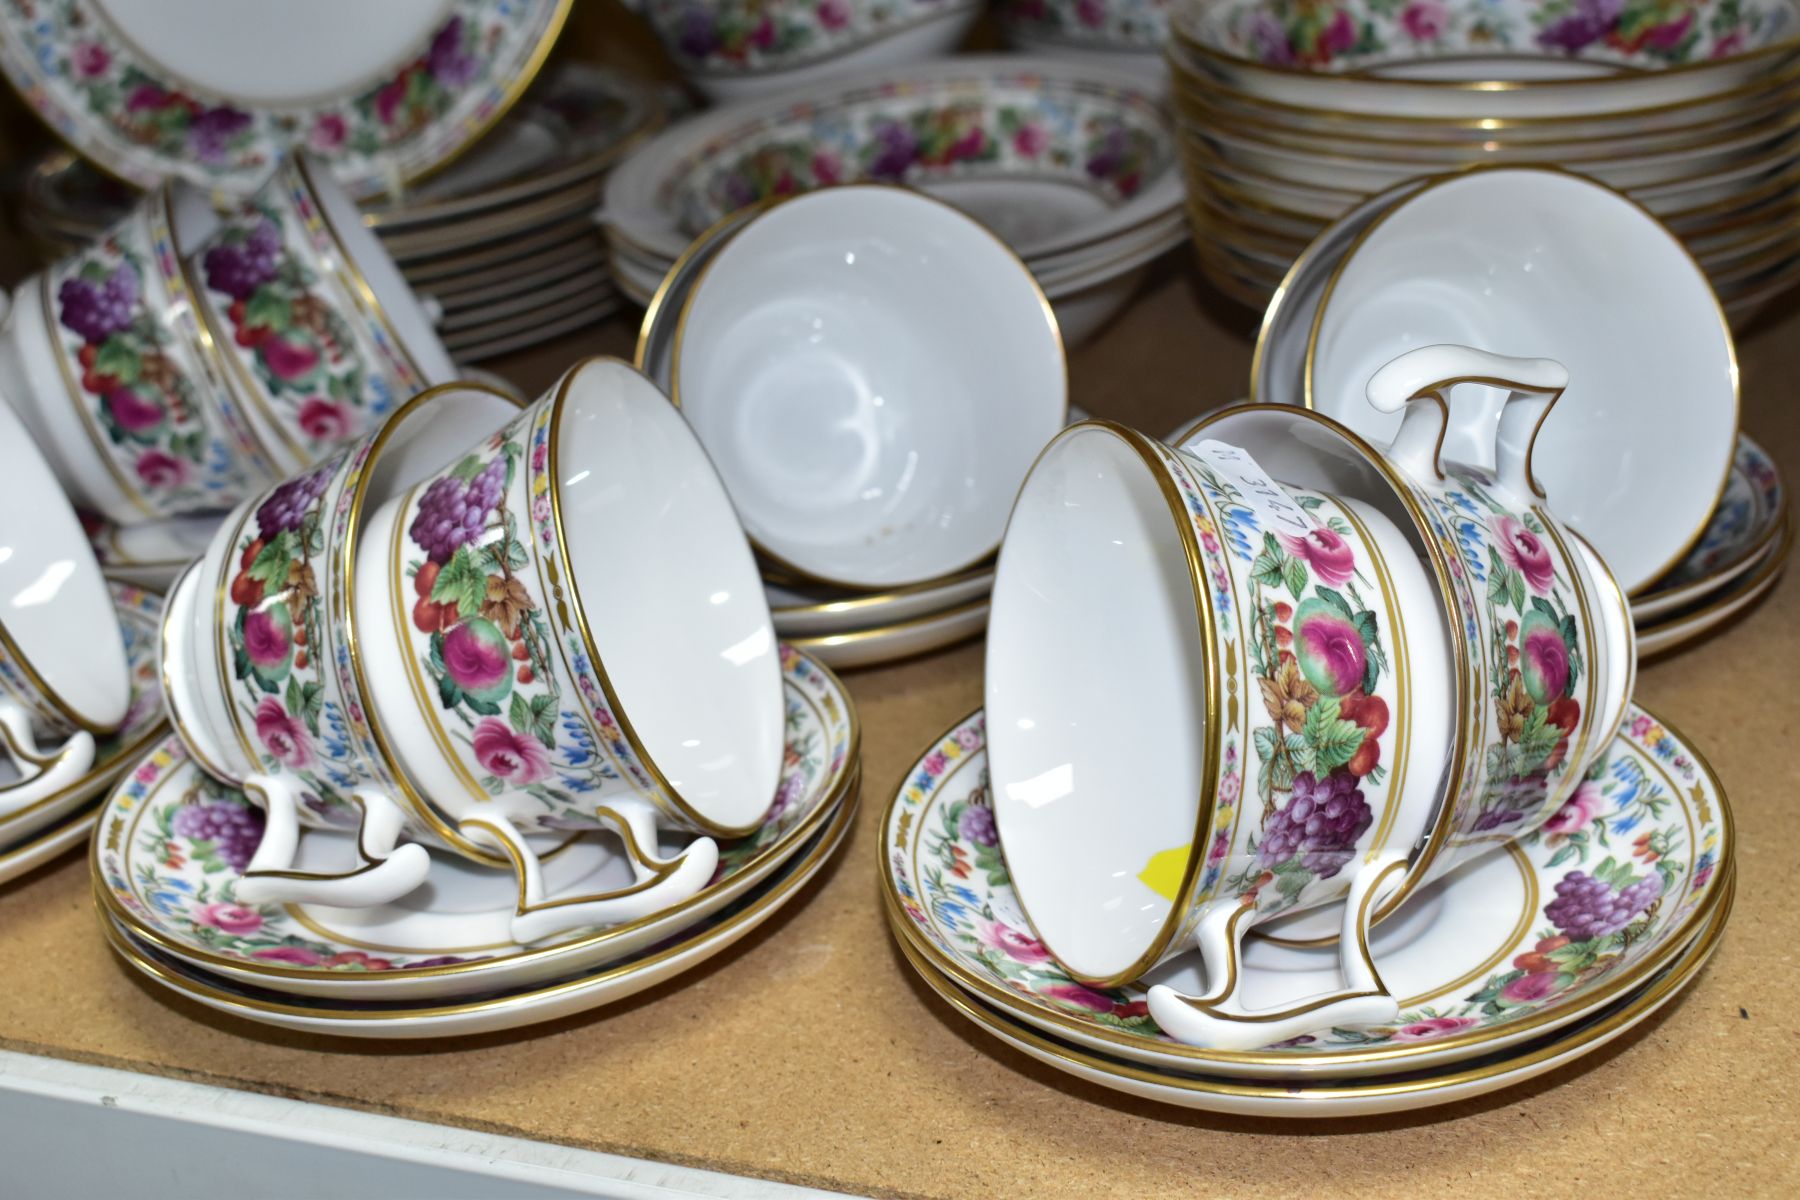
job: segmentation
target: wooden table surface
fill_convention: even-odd
[[[0,1046],[682,1164],[885,1196],[1268,1194],[1527,1196],[1602,1190],[1612,1196],[1797,1194],[1794,1132],[1800,1115],[1799,895],[1800,693],[1800,573],[1789,573],[1770,599],[1725,633],[1642,671],[1639,699],[1707,753],[1735,806],[1741,843],[1736,911],[1713,963],[1682,1000],[1594,1056],[1516,1089],[1438,1110],[1328,1123],[1283,1123],[1206,1115],[1129,1098],[1045,1068],[976,1031],[913,978],[885,928],[876,873],[878,814],[904,771],[931,737],[980,699],[980,643],[847,677],[865,726],[863,806],[853,835],[818,881],[766,926],[697,970],[612,1008],[517,1032],[446,1043],[349,1043],[292,1035],[227,1018],[159,992],[111,956],[95,923],[84,856],[73,853],[0,890]],[[1253,335],[1252,318],[1209,296],[1178,255],[1120,320],[1072,358],[1073,398],[1089,410],[1160,434],[1243,391]],[[1800,484],[1800,310],[1765,321],[1742,341],[1744,425]],[[491,366],[536,390],[580,355],[629,354],[634,330],[619,321]]]

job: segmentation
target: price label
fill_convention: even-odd
[[[1222,480],[1237,490],[1237,501],[1254,512],[1260,528],[1301,539],[1318,528],[1317,523],[1248,453],[1239,447],[1215,440],[1203,440],[1184,447],[1185,452],[1201,460]]]

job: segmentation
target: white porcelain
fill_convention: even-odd
[[[531,320],[522,320],[518,327],[488,338],[451,342],[447,346],[464,359],[484,361],[534,346],[546,340],[592,326],[612,316],[622,308],[621,298],[618,294],[601,293],[593,297],[579,297],[574,302],[561,304],[549,310],[538,310]]]
[[[163,519],[121,526],[101,521],[88,529],[89,540],[103,573],[110,579],[166,592],[186,565],[204,553],[223,516],[217,513]]]
[[[990,605],[985,597],[956,607],[876,627],[845,632],[794,637],[788,642],[837,670],[848,670],[902,660],[946,648],[980,635],[987,626]]]
[[[86,843],[95,825],[96,815],[93,811],[80,811],[47,830],[41,830],[18,843],[0,847],[0,885],[20,877],[76,847]]]
[[[82,779],[95,761],[95,738],[119,728],[127,717],[131,695],[131,674],[111,594],[79,522],[49,466],[9,404],[0,401],[0,478],[5,478],[9,500],[0,513],[0,746],[22,778],[7,789],[6,808],[19,808],[58,793]]]
[[[1553,170],[1495,168],[1432,182],[1376,216],[1336,266],[1322,293],[1306,353],[1306,403],[1377,442],[1393,438],[1400,421],[1368,405],[1363,385],[1379,365],[1408,349],[1439,343],[1478,343],[1506,353],[1549,356],[1568,366],[1570,390],[1549,420],[1536,452],[1540,475],[1562,517],[1596,544],[1628,592],[1639,590],[1674,565],[1699,536],[1724,485],[1736,437],[1738,406],[1736,353],[1716,297],[1699,268],[1668,230],[1627,200],[1593,183]],[[1666,348],[1652,360],[1641,352],[1645,343]]]
[[[1390,892],[1436,808],[1451,738],[1449,636],[1398,494],[1380,501],[1400,522],[1358,497],[1292,490],[1220,435],[1191,440],[1189,458],[1118,426],[1088,422],[1052,441],[1022,489],[998,564],[988,642],[986,689],[994,812],[1011,877],[1044,945],[1076,979],[1101,984],[1134,978],[1198,938],[1218,986],[1183,1023],[1158,1017],[1178,1038],[1211,1044],[1264,1043],[1324,1007],[1348,1023],[1393,1004],[1372,979],[1360,979],[1371,912]],[[1237,995],[1236,952],[1249,924],[1347,898],[1346,962],[1352,989],[1299,1012],[1250,1012]],[[1328,806],[1333,817],[1318,846],[1296,831],[1289,852],[1258,850],[1282,844],[1276,825]],[[1324,705],[1341,737],[1328,749],[1310,709]],[[1093,705],[1094,695],[1132,697],[1131,704]],[[1336,648],[1341,625],[1356,646]]]
[[[443,1003],[379,1008],[366,1003],[361,1007],[248,989],[186,967],[136,943],[109,918],[101,918],[110,944],[132,967],[172,991],[224,1014],[298,1032],[356,1038],[382,1039],[469,1036],[548,1021],[616,1002],[694,967],[731,946],[797,897],[841,844],[857,805],[853,801],[842,804],[835,819],[775,877],[743,901],[742,906],[687,931],[670,944],[596,970],[526,991],[485,995]]]
[[[1746,613],[1776,585],[1785,567],[1792,548],[1793,535],[1790,518],[1777,542],[1754,560],[1755,568],[1720,592],[1704,598],[1704,602],[1690,610],[1647,622],[1639,627],[1637,634],[1638,654],[1647,657],[1668,653],[1723,627]]]
[[[786,638],[861,632],[940,613],[986,596],[994,577],[990,568],[978,568],[943,583],[878,594],[799,588],[768,581],[764,585],[776,631]]]
[[[994,551],[1015,491],[1037,449],[1065,422],[1066,368],[1055,319],[1037,283],[1003,242],[947,204],[892,187],[829,188],[779,204],[744,225],[705,266],[683,305],[673,355],[671,394],[719,469],[748,535],[765,555],[791,573],[841,586],[881,589],[911,585],[966,569]]]
[[[831,183],[870,181],[901,183],[931,192],[989,224],[1025,259],[1088,247],[1176,210],[1182,193],[1171,122],[1154,86],[1147,87],[1141,73],[1025,56],[961,56],[877,72],[840,74],[831,82],[758,101],[729,105],[673,125],[634,151],[606,180],[600,218],[613,249],[631,248],[671,264],[691,240],[728,212],[764,198]],[[797,144],[809,152],[783,175],[765,174],[766,160],[793,154]],[[1025,123],[1026,137],[1005,131],[1008,120]],[[974,151],[951,148],[959,140]]]

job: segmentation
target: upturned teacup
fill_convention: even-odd
[[[1370,909],[1393,890],[1440,800],[1443,767],[1453,745],[1452,670],[1441,604],[1421,562],[1422,542],[1395,495],[1358,497],[1277,483],[1247,452],[1225,441],[1203,437],[1182,454],[1120,425],[1084,421],[1050,442],[1022,489],[999,556],[988,642],[986,701],[995,815],[1013,884],[1041,940],[1076,979],[1107,986],[1133,980],[1198,939],[1215,988],[1175,1036],[1258,1045],[1324,1022],[1376,1019],[1393,1001],[1351,960],[1349,987],[1297,1013],[1248,1013],[1236,1000],[1238,943],[1253,924],[1345,899],[1347,942],[1365,945]]]

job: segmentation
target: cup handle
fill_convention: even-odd
[[[538,858],[517,828],[502,815],[490,814],[465,819],[458,828],[466,837],[495,846],[511,859],[520,882],[520,898],[512,926],[514,940],[524,945],[572,929],[619,924],[644,918],[689,898],[709,883],[718,864],[718,845],[712,838],[700,837],[671,859],[661,859],[651,852],[657,841],[656,811],[648,801],[629,799],[596,807],[596,815],[620,834],[634,875],[634,884],[613,891],[547,900]]]
[[[55,753],[46,754],[40,751],[28,717],[23,707],[11,700],[0,700],[0,748],[19,771],[21,779],[0,787],[0,813],[9,813],[39,802],[79,782],[93,766],[96,749],[93,735],[85,731],[76,731]]]
[[[300,790],[290,778],[256,774],[245,781],[244,791],[260,799],[267,815],[263,838],[234,889],[235,899],[244,904],[283,903],[313,903],[350,908],[372,907],[393,902],[423,884],[431,863],[425,847],[412,843],[396,845],[405,827],[405,814],[391,798],[379,792],[359,791],[352,796],[362,811],[357,840],[362,865],[338,875],[293,870],[299,839],[298,813]]]
[[[1342,990],[1322,993],[1276,1009],[1246,1010],[1236,996],[1242,982],[1242,941],[1254,910],[1247,904],[1219,903],[1204,915],[1195,938],[1206,966],[1208,994],[1193,998],[1160,983],[1149,990],[1148,1005],[1151,1015],[1167,1034],[1186,1044],[1224,1050],[1252,1050],[1324,1028],[1353,1024],[1379,1024],[1397,1019],[1399,1006],[1380,977],[1368,945],[1373,914],[1405,877],[1407,858],[1397,852],[1371,860],[1359,868],[1346,901],[1339,943],[1341,967],[1347,984]]]

